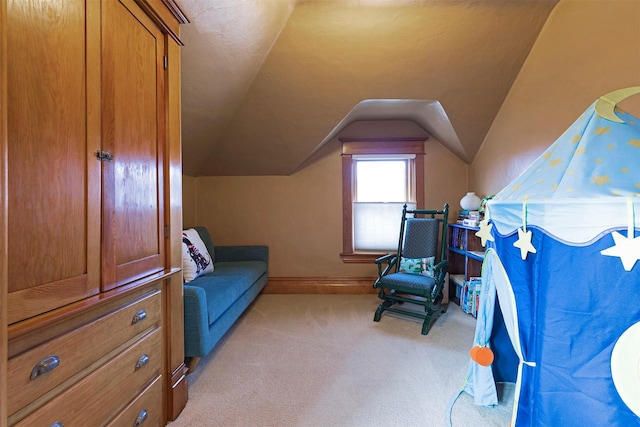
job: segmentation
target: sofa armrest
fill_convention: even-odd
[[[268,264],[269,250],[268,246],[256,246],[215,246],[215,262],[257,261],[262,261]]]
[[[209,334],[208,329],[208,315],[206,298],[206,294],[203,288],[186,284],[183,285],[184,299],[184,319],[185,341],[185,357],[200,357],[206,354],[208,350],[208,345],[205,341]]]

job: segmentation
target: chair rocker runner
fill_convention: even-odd
[[[427,334],[434,320],[446,311],[446,305],[442,304],[445,279],[448,269],[448,262],[446,258],[446,236],[448,228],[448,204],[445,204],[443,210],[407,210],[406,204],[403,209],[397,254],[388,254],[375,260],[378,267],[378,277],[372,287],[379,289],[378,297],[383,300],[375,312],[374,321],[378,322],[383,312],[388,311],[423,319],[422,334]],[[404,303],[416,304],[424,307],[424,311],[399,308]]]

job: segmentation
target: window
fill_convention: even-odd
[[[423,206],[424,192],[423,188],[424,174],[424,139],[400,140],[373,140],[343,141],[342,151],[343,161],[343,251],[341,255],[344,262],[371,262],[380,255],[396,249],[402,208],[405,203],[411,209]]]
[[[354,170],[353,215],[353,252],[374,251],[391,251],[397,248],[398,238],[397,220],[401,215],[403,205],[407,204],[409,208],[415,209],[415,193],[414,176],[411,172],[415,155],[404,156],[392,155],[361,155],[351,157]]]

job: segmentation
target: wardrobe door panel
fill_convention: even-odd
[[[161,32],[133,1],[113,1],[103,2],[103,149],[113,154],[113,160],[103,165],[104,229],[104,264],[103,289],[108,290],[140,278],[163,269],[165,265],[164,254],[163,171],[164,109],[164,86],[163,75],[164,39]]]
[[[99,35],[84,31],[86,20],[94,18],[97,8],[91,2],[86,9],[84,0],[69,0],[62,2],[9,0],[7,17],[8,137],[8,297],[9,323],[13,323],[95,294],[99,291],[100,257],[100,208],[99,163],[95,156],[99,143],[95,131],[97,126],[99,138],[99,120],[86,112],[98,104],[99,69],[88,64],[87,53],[99,40]]]

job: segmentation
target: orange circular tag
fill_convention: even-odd
[[[470,355],[471,359],[477,363],[482,366],[490,366],[494,359],[494,355],[491,349],[487,347],[478,346],[474,346],[470,351]]]

